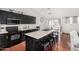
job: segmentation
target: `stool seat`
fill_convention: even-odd
[[[42,44],[42,46],[48,46],[49,44],[49,42]]]

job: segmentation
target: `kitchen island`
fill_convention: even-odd
[[[44,42],[49,42],[49,40],[50,40],[53,33],[53,31],[37,31],[33,32],[27,33],[25,35],[26,40],[25,38],[26,44],[26,50],[29,51],[44,51],[44,47],[43,49],[42,44]]]

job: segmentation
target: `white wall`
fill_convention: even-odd
[[[62,23],[61,25],[62,27],[62,32],[67,33],[68,33],[74,30],[78,32],[79,32],[79,24],[65,24],[65,19],[63,18],[61,19]]]

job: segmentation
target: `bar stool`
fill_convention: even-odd
[[[54,32],[53,35],[54,40],[55,38],[55,42],[59,41],[58,40],[58,32]]]
[[[51,37],[49,44],[50,44],[50,51],[54,50],[54,39]],[[53,48],[53,49],[52,50],[52,48]]]
[[[46,42],[41,44],[43,48],[44,51],[48,51],[49,49],[49,42]]]
[[[53,38],[55,42],[54,43],[57,51],[58,49],[58,33],[56,32],[53,33]]]

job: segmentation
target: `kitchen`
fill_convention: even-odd
[[[79,23],[79,16],[78,11],[79,9],[77,8],[71,8],[73,9],[69,8],[1,8],[0,11],[0,50],[3,51],[64,51],[62,50],[67,51],[71,51],[71,43],[73,43],[69,40],[71,40],[70,36],[70,32],[75,30],[75,31],[79,32],[79,27],[78,29]]]
[[[17,8],[12,9],[6,8],[4,8],[0,10],[0,50],[3,50],[4,52],[4,50],[16,45],[21,43],[25,41],[25,46],[26,44],[25,50],[28,51],[26,50],[31,51],[40,51],[38,50],[42,51],[46,50],[44,51],[48,51],[52,50],[52,47],[50,46],[54,46],[51,44],[55,44],[55,41],[53,41],[53,37],[52,36],[54,31],[57,37],[55,39],[57,38],[57,42],[58,40],[57,36],[58,38],[58,31],[57,31],[53,29],[52,31],[52,26],[50,26],[50,28],[48,28],[42,29],[44,27],[41,27],[41,29],[40,30],[40,26],[38,23],[37,18],[39,16],[32,16],[27,14],[23,14],[25,13],[21,11],[16,11],[16,9],[20,10]],[[43,24],[42,25],[46,22],[44,21],[48,22],[44,19],[43,18],[42,16],[40,20],[38,20],[42,23],[43,21]],[[34,40],[38,40],[39,43],[40,41],[40,45],[37,44],[37,43],[38,42],[34,43],[36,41]],[[49,27],[48,26],[51,25],[51,23],[48,25],[49,24],[43,26]],[[32,41],[30,41],[32,38],[34,41],[34,42]],[[46,40],[46,35],[48,37]],[[42,41],[47,41],[45,43]],[[28,10],[28,8],[24,9],[27,10]],[[29,39],[28,41],[29,36],[30,38],[30,40]],[[37,45],[38,47],[39,48],[36,47]],[[47,47],[46,45],[47,43]]]
[[[51,58],[56,59],[66,59],[70,58],[74,59],[75,58],[79,58],[79,52],[78,54],[79,48],[79,5],[79,1],[73,0],[65,0],[67,1],[61,0],[29,0],[3,0],[1,1],[0,2],[0,58],[3,59],[17,59],[15,58],[22,59],[47,59]]]

